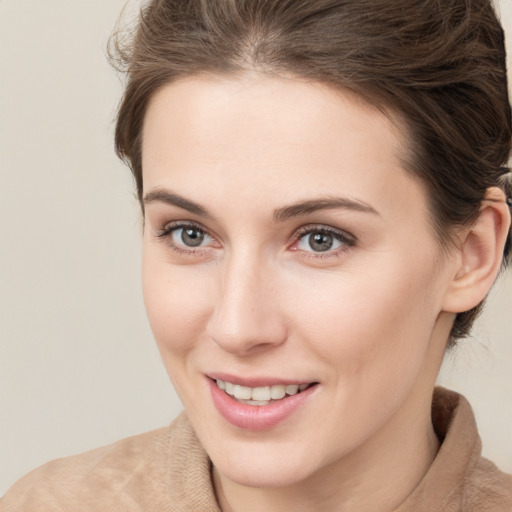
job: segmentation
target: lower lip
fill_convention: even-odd
[[[219,388],[214,380],[208,378],[211,393],[214,404],[222,416],[231,424],[242,429],[257,431],[271,429],[290,416],[306,402],[319,386],[313,385],[296,395],[288,396],[279,400],[263,406],[250,405],[239,402]]]

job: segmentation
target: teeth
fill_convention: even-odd
[[[299,388],[299,386],[297,385],[288,385],[285,390],[287,395],[293,395],[297,393]]]
[[[248,400],[244,402],[250,405],[263,406],[267,405],[271,402],[269,401],[262,401]]]
[[[232,383],[226,382],[225,383],[225,390],[228,394],[233,396],[234,394],[234,387],[235,387]]]
[[[251,395],[252,400],[261,401],[269,401],[271,398],[270,387],[266,386],[268,387],[257,387],[252,389],[252,397]]]
[[[243,386],[237,385],[234,386],[234,391],[233,395],[238,399],[243,400],[249,400],[254,397],[252,397],[252,392],[251,388]]]
[[[298,385],[294,384],[288,385],[277,385],[251,388],[246,386],[236,385],[229,382],[217,379],[216,382],[219,388],[239,401],[253,405],[268,405],[271,400],[278,400],[283,398],[287,395],[291,396],[296,394],[301,391],[305,390],[310,384],[304,384]]]
[[[273,399],[280,399],[284,397],[286,393],[286,386],[282,385],[275,385],[270,388],[270,397]]]

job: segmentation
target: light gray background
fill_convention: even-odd
[[[140,222],[130,174],[114,157],[112,146],[114,112],[122,88],[104,58],[107,39],[125,0],[0,0],[0,384],[0,496],[18,477],[49,459],[72,454],[169,423],[181,408],[162,366],[144,314],[139,280]],[[439,382],[466,394],[475,409],[487,456],[512,473],[512,277],[511,272],[497,285],[473,338],[448,357]],[[501,0],[502,20],[508,31],[508,47],[512,48],[512,0]]]

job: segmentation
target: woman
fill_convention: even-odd
[[[119,113],[116,136],[117,150],[134,172],[144,220],[143,281],[146,309],[165,366],[186,410],[171,426],[78,456],[50,463],[18,482],[2,501],[3,510],[219,510],[225,511],[330,510],[386,511],[451,510],[512,510],[512,479],[482,457],[471,408],[461,395],[433,387],[445,350],[466,335],[510,250],[510,173],[506,167],[511,145],[511,116],[507,91],[503,34],[489,1],[414,2],[315,0],[159,0],[146,5],[130,46],[118,50],[129,76]]]

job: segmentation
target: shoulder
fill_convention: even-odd
[[[460,484],[462,509],[469,512],[512,512],[512,475],[503,472],[492,462],[483,457],[481,451],[482,445],[471,406],[463,396],[444,390],[446,412],[451,408],[448,404],[453,403],[452,410],[445,417],[448,421],[445,441],[444,460],[445,465],[455,467],[460,464],[457,477]]]
[[[463,510],[469,512],[512,512],[512,476],[499,470],[495,464],[482,457],[482,446],[475,419],[471,406],[463,396],[451,391],[438,388],[434,396],[433,407],[433,417],[436,430],[444,439],[438,455],[439,465],[434,473],[438,473],[437,485],[448,485],[446,496],[452,499],[458,495]]]
[[[503,512],[512,512],[512,475],[507,474],[499,470],[495,464],[484,458],[480,458],[472,471],[467,474],[465,480],[465,488],[464,498],[465,510],[480,512],[490,511]]]
[[[165,485],[166,479],[168,454],[170,441],[174,434],[179,432],[182,420],[179,416],[170,426],[124,439],[109,445],[74,456],[54,460],[29,473],[15,484],[0,501],[0,512],[15,512],[19,511],[44,512],[67,510],[80,511],[112,510],[137,511],[145,509],[138,496],[158,496]]]

